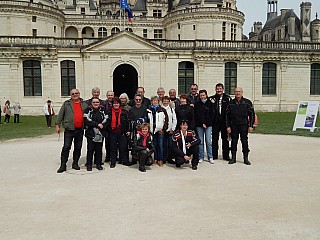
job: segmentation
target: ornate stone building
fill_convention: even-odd
[[[311,3],[301,3],[301,21],[292,10],[281,10],[279,17],[277,11],[277,1],[268,1],[268,19],[264,26],[257,21],[252,32],[247,39],[242,32],[245,16],[237,7],[236,0],[133,0],[128,2],[132,8],[134,17],[132,25],[123,16],[123,12],[119,7],[119,1],[111,0],[44,0],[18,1],[0,0],[0,73],[0,98],[3,103],[7,99],[21,102],[24,114],[40,114],[42,107],[47,99],[52,99],[58,108],[68,96],[70,88],[77,87],[80,91],[83,98],[89,98],[93,87],[97,86],[101,88],[103,98],[107,90],[112,89],[118,94],[125,92],[132,97],[137,86],[144,86],[147,96],[155,95],[157,87],[172,88],[178,89],[179,94],[188,92],[190,84],[194,82],[212,94],[216,83],[221,82],[225,84],[226,92],[231,94],[236,86],[243,87],[246,97],[252,99],[256,109],[262,111],[295,111],[298,100],[319,100],[320,92],[320,20],[316,19],[312,21],[310,15]]]

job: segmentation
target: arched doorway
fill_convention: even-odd
[[[119,96],[122,93],[127,93],[130,99],[134,97],[136,90],[138,86],[138,74],[135,68],[132,66],[128,64],[123,64],[116,67],[116,68],[113,73],[113,91],[115,92],[115,96]]]

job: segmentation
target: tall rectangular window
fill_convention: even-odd
[[[229,62],[225,63],[225,93],[229,95],[232,94],[234,94],[234,90],[237,86],[237,64],[233,62]]]
[[[236,29],[237,25],[235,24],[231,24],[231,40],[235,41],[236,39]]]
[[[162,29],[154,29],[154,39],[162,39],[163,38],[162,33]]]
[[[148,38],[148,29],[143,29],[143,36],[144,38]]]
[[[37,20],[37,16],[32,16],[32,22],[36,22]]]
[[[23,71],[24,91],[24,96],[42,96],[42,89],[41,70],[41,66],[40,61],[34,60],[25,60],[27,61],[23,61]]]
[[[65,61],[61,61],[60,66],[61,64],[61,96],[69,96],[70,91],[74,88],[76,88],[75,69],[75,62],[70,60],[63,60]]]
[[[222,25],[222,40],[226,40],[226,22],[223,22]]]
[[[81,8],[81,15],[85,15],[85,8]]]
[[[32,35],[33,37],[37,37],[37,29],[32,29]]]
[[[185,61],[183,62],[179,62],[178,71],[178,93],[179,95],[183,94],[188,93],[189,89],[191,84],[194,83],[194,63],[192,62]]]
[[[269,62],[263,64],[262,79],[262,95],[276,95],[276,71],[277,65],[274,63]]]
[[[315,64],[311,64],[311,69],[310,86],[310,95],[320,95],[320,64],[318,63],[313,63]]]

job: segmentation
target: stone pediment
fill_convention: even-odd
[[[141,53],[146,52],[150,53],[154,52],[155,53],[160,53],[165,51],[157,45],[152,43],[147,40],[127,31],[123,31],[119,33],[101,40],[90,45],[84,48],[82,52],[123,52],[127,53],[132,52],[137,53],[137,52]]]

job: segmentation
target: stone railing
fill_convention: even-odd
[[[165,18],[169,18],[174,17],[181,15],[196,13],[209,13],[226,14],[230,14],[230,16],[237,16],[243,18],[244,18],[245,14],[241,12],[233,9],[227,8],[209,7],[192,7],[184,9],[170,12],[165,16]]]
[[[288,52],[311,52],[320,53],[320,43],[283,42],[269,42],[247,41],[232,41],[210,40],[179,40],[154,40],[151,39],[147,40],[165,50],[211,50],[226,51],[230,50],[237,51],[265,51]],[[43,37],[31,37],[19,36],[15,37],[7,36],[0,36],[0,47],[23,47],[32,46],[39,47],[82,48],[88,46],[88,45],[101,40],[97,38],[65,38]]]
[[[45,10],[53,12],[60,15],[63,15],[63,12],[60,10],[54,7],[49,6],[39,3],[32,3],[29,1],[15,1],[5,0],[1,0],[0,2],[0,6],[19,6],[23,8],[31,7],[33,8],[37,8],[40,10]]]

